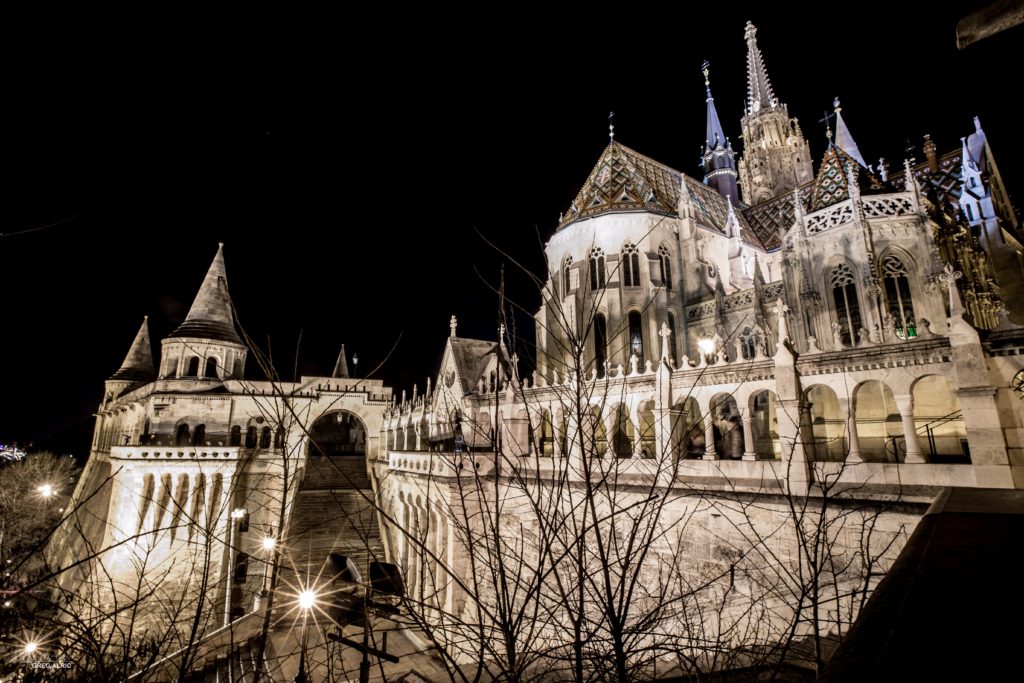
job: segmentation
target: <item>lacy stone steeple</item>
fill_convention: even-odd
[[[774,94],[761,53],[756,43],[756,28],[748,21],[744,33],[748,51],[748,97],[745,115],[741,119],[742,136],[744,141],[742,158],[739,163],[739,181],[744,203],[754,205],[793,190],[811,180],[813,173],[809,148],[796,119],[789,117],[787,107]]]

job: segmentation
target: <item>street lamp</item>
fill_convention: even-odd
[[[38,643],[35,641],[31,641],[26,643],[24,647],[24,652],[26,655],[30,655],[37,651],[38,647]]]
[[[711,339],[703,338],[698,340],[698,345],[705,363],[710,364],[710,360],[715,351],[715,342]]]
[[[306,668],[307,631],[309,612],[315,605],[318,597],[315,591],[311,589],[306,589],[301,591],[298,597],[298,604],[302,612],[302,627],[300,657],[299,669],[294,679],[294,683],[306,683],[308,679]]]
[[[272,536],[267,535],[261,540],[261,548],[267,555],[263,563],[263,578],[260,591],[256,595],[254,602],[254,612],[259,611],[261,607],[261,601],[269,595],[268,579],[271,565],[275,559],[275,550],[277,546],[277,540]]]
[[[49,498],[54,495],[54,489],[53,485],[49,484],[44,484],[37,487],[37,491],[41,496],[45,498]]]
[[[358,361],[359,363],[358,355],[354,353],[353,356],[353,376],[358,378]]]

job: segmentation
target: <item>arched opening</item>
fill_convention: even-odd
[[[669,330],[669,346],[670,362],[673,362],[680,357],[677,354],[678,350],[677,343],[675,317],[670,311],[667,315],[667,323]]]
[[[202,446],[206,445],[206,435],[205,431],[206,429],[205,424],[199,424],[194,429],[191,440],[191,445],[196,446]]]
[[[366,432],[363,422],[354,413],[340,410],[326,413],[318,418],[309,429],[309,439],[306,469],[302,484],[302,489],[369,488],[369,479],[365,464]]]
[[[231,427],[230,433],[230,437],[229,446],[241,446],[241,427],[237,425]]]
[[[232,375],[234,379],[241,379],[243,375],[243,362],[241,358],[236,358],[233,365],[233,371]]]
[[[594,319],[594,337],[595,361],[597,372],[597,376],[602,379],[605,375],[605,369],[607,357],[607,322],[604,314],[598,313]]]
[[[639,252],[636,246],[628,242],[622,250],[621,257],[622,281],[624,287],[634,287],[640,285],[640,269]]]
[[[869,380],[858,386],[854,394],[857,435],[861,457],[866,461],[887,462],[903,461],[905,453],[905,445],[903,438],[902,420],[891,389],[884,383],[878,380]]]
[[[612,435],[612,446],[615,456],[621,458],[627,458],[633,456],[633,445],[635,436],[633,423],[630,418],[628,408],[623,404],[618,404],[613,411],[614,419]]]
[[[897,254],[888,254],[882,261],[882,271],[887,310],[897,337],[902,339],[917,337],[916,324],[906,265]]]
[[[272,440],[272,431],[269,426],[265,426],[261,429],[259,447],[265,449],[270,448]]]
[[[741,459],[744,452],[744,438],[740,412],[734,397],[730,394],[718,394],[712,398],[710,404],[716,453],[720,459]]]
[[[814,461],[842,462],[846,458],[847,446],[844,441],[845,431],[845,422],[835,391],[827,385],[815,385],[806,390],[806,400],[809,405],[809,419],[813,437],[808,454]]]
[[[246,448],[255,448],[257,445],[257,427],[254,425],[249,425],[246,432],[245,445]]]
[[[606,282],[605,256],[603,250],[595,247],[591,251],[589,264],[590,276],[590,286],[591,290],[604,289]]]
[[[567,256],[563,262],[562,271],[562,281],[563,285],[562,292],[563,297],[567,295],[571,292],[571,268],[573,261],[572,256]]]
[[[218,363],[217,358],[211,357],[206,360],[205,371],[204,376],[207,378],[217,378],[217,367]]]
[[[200,358],[197,356],[193,356],[189,361],[186,371],[185,376],[188,377],[198,377],[199,370],[200,364]]]
[[[702,458],[706,450],[704,426],[699,405],[695,398],[691,396],[676,404],[672,410],[672,441],[676,457],[683,459],[697,459]]]
[[[629,338],[629,352],[631,357],[636,356],[638,360],[638,371],[643,371],[644,365],[644,346],[642,317],[639,311],[633,311],[628,314]]]
[[[777,398],[773,391],[763,390],[754,394],[750,399],[751,421],[752,419],[751,430],[754,443],[754,451],[759,459],[781,459],[781,447],[778,434]]]
[[[739,338],[741,354],[744,360],[750,360],[754,358],[756,354],[756,336],[754,330],[750,327],[746,327],[741,333]]]
[[[925,376],[916,381],[912,390],[916,430],[919,444],[923,452],[927,454],[929,462],[969,464],[971,462],[966,429],[959,400],[949,379],[941,376]]]
[[[285,430],[283,426],[278,426],[278,427],[275,433],[274,444],[274,449],[283,449],[285,442],[286,438],[286,434]]]
[[[640,457],[645,458],[653,458],[656,454],[656,439],[654,418],[653,411],[654,401],[646,401],[640,404],[639,415]]]
[[[668,290],[672,290],[672,272],[670,252],[666,245],[659,246],[659,254],[660,270],[662,285]]]
[[[544,410],[541,416],[539,451],[540,455],[546,457],[552,457],[554,454],[554,433],[550,411]]]
[[[175,445],[180,446],[190,445],[190,429],[188,425],[183,423],[176,428],[175,439]]]
[[[607,454],[608,448],[607,432],[602,418],[600,406],[590,406],[588,413],[590,423],[587,430],[590,438],[588,444],[590,452],[584,457],[603,457]]]

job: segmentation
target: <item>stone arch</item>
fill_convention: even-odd
[[[219,359],[215,356],[209,356],[206,361],[204,371],[204,378],[218,378]]]
[[[856,266],[843,256],[837,254],[829,262],[824,270],[824,287],[826,303],[832,323],[839,325],[839,334],[844,345],[857,346],[859,331],[867,324],[863,313],[867,310],[862,304],[859,282],[859,272]]]
[[[196,446],[206,446],[206,424],[197,424],[193,431],[191,439],[191,445]]]
[[[175,430],[175,438],[174,445],[181,446],[190,445],[191,437],[190,427],[187,423],[183,422],[177,424]]]
[[[715,450],[719,458],[726,459],[740,459],[744,451],[744,439],[740,412],[735,397],[729,393],[720,393],[713,396],[709,403],[709,414],[712,422],[715,445]]]
[[[184,376],[187,377],[199,377],[200,360],[199,356],[192,356],[189,360]]]
[[[585,457],[604,457],[608,451],[608,443],[607,432],[602,415],[602,410],[600,405],[591,405],[586,416],[589,423],[585,432],[588,437],[590,453],[585,454]]]
[[[781,459],[781,446],[778,433],[777,397],[774,392],[768,389],[752,392],[748,400],[748,407],[751,419],[751,433],[753,441],[753,450],[758,459]]]
[[[809,418],[813,440],[806,452],[816,461],[843,462],[847,452],[847,445],[844,440],[846,429],[846,422],[841,410],[838,398],[834,390],[829,385],[817,384],[808,388],[805,392],[805,399],[809,407]]]
[[[612,412],[611,433],[612,451],[615,456],[621,458],[632,457],[634,451],[635,429],[630,417],[628,407],[624,404],[620,403],[613,406]]]
[[[892,390],[886,383],[879,380],[867,380],[855,387],[854,396],[857,435],[861,457],[866,461],[895,462],[903,459],[904,451],[902,421]]]
[[[959,400],[953,384],[947,377],[935,375],[926,375],[915,380],[912,386],[915,425],[921,450],[928,455],[929,462],[970,463],[970,456],[966,429]]]
[[[704,427],[700,407],[695,397],[689,396],[683,400],[678,401],[672,409],[672,445],[677,458],[684,459],[693,459],[702,458],[706,450]]]
[[[272,431],[270,426],[265,426],[261,429],[260,434],[259,447],[262,449],[270,449],[272,442]]]
[[[366,441],[366,428],[361,418],[354,413],[343,409],[326,412],[316,419],[309,430],[309,454],[322,453],[328,456],[361,457],[365,455]]]
[[[242,442],[241,433],[241,428],[239,425],[235,425],[230,428],[230,433],[229,446],[241,446]]]

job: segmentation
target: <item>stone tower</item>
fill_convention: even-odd
[[[756,43],[756,28],[748,21],[744,34],[748,50],[748,100],[745,114],[741,120],[742,135],[744,140],[743,155],[739,163],[739,179],[744,203],[754,205],[790,191],[814,179],[809,148],[796,119],[789,117],[786,105],[778,100],[772,89],[762,55]]]
[[[714,188],[734,204],[739,204],[735,155],[730,142],[725,135],[715,106],[709,83],[709,65],[706,61],[703,66],[703,73],[705,78],[707,114],[706,140],[701,159],[701,165],[704,170],[704,183]]]

